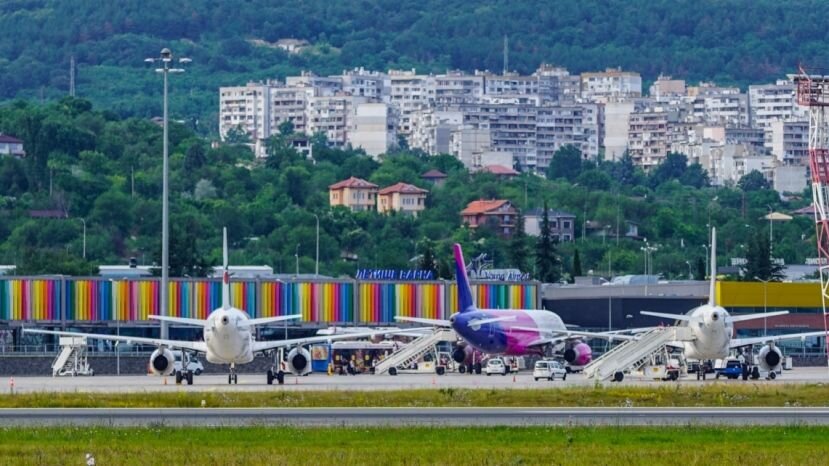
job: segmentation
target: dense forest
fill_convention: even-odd
[[[296,74],[303,69],[326,75],[359,66],[379,70],[416,67],[423,72],[442,72],[448,69],[501,71],[504,36],[509,37],[509,69],[530,74],[542,62],[565,66],[575,73],[615,66],[640,72],[647,83],[663,73],[691,81],[712,80],[726,84],[769,82],[795,70],[799,61],[816,65],[829,63],[825,19],[829,14],[829,3],[816,0],[781,2],[773,0],[565,0],[561,1],[365,0],[343,2],[319,0],[297,2],[200,0],[123,0],[116,2],[81,0],[11,0],[0,3],[0,99],[24,98],[54,100],[68,93],[70,57],[74,56],[77,64],[76,94],[121,116],[149,117],[160,113],[161,80],[143,62],[166,46],[194,60],[188,72],[173,79],[171,113],[201,134],[216,134],[219,86]],[[313,47],[293,56],[271,45],[282,37],[307,40]]]
[[[488,173],[470,173],[451,155],[430,157],[410,150],[387,154],[381,164],[360,151],[329,149],[323,140],[315,140],[314,161],[299,155],[289,142],[293,135],[288,127],[268,141],[269,158],[255,159],[246,145],[225,145],[214,148],[185,124],[171,124],[171,276],[202,275],[208,265],[219,263],[221,226],[228,226],[234,264],[269,265],[283,274],[295,272],[294,254],[298,254],[300,274],[314,271],[316,213],[320,219],[320,273],[333,276],[350,275],[358,268],[432,268],[444,278],[451,278],[451,243],[462,242],[469,257],[486,252],[497,268],[517,267],[549,282],[586,272],[643,273],[641,240],[609,237],[605,228],[629,221],[638,223],[640,236],[659,248],[653,255],[653,270],[671,278],[700,277],[709,223],[719,228],[720,263],[731,257],[768,256],[768,223],[761,218],[771,209],[787,212],[808,204],[808,195],[782,200],[759,173],[748,174],[736,187],[712,188],[699,164],[688,165],[685,155],[673,154],[646,176],[627,156],[616,162],[584,162],[576,149],[568,146],[556,153],[546,176],[524,174],[505,182]],[[161,127],[147,118],[122,118],[112,112],[96,110],[88,100],[67,97],[45,106],[19,101],[0,107],[0,131],[24,139],[27,158],[0,157],[0,264],[17,264],[19,274],[94,274],[96,264],[124,264],[133,256],[142,264],[160,263]],[[547,206],[576,214],[576,241],[542,246],[543,242],[521,234],[501,240],[490,227],[471,229],[461,224],[459,213],[472,199],[508,199],[521,210]],[[329,208],[327,186],[351,176],[367,179],[383,187],[402,181],[430,189],[426,209],[418,218]],[[812,218],[799,217],[774,225],[774,255],[794,264],[814,255],[814,227]],[[426,185],[419,176],[433,167],[449,175],[444,186]],[[34,218],[31,211],[60,211],[66,218]],[[84,224],[86,228],[86,258],[82,257]],[[582,232],[585,222],[599,227]],[[772,270],[768,270],[750,273],[768,276]]]

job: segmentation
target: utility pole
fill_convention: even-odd
[[[508,71],[508,36],[504,35],[503,50],[503,75],[507,75]]]
[[[75,66],[75,58],[73,54],[70,59],[70,83],[69,94],[72,98],[76,96],[75,83],[75,73],[76,75]]]
[[[172,67],[173,61],[173,55],[169,48],[163,48],[158,58],[147,58],[144,62],[152,64],[158,62],[161,66],[154,71],[163,75],[163,153],[162,182],[163,186],[162,193],[162,253],[160,302],[159,313],[163,316],[169,316],[169,202],[169,187],[168,174],[169,170],[168,91],[168,73],[183,73],[185,69]],[[167,339],[169,331],[169,322],[161,321],[161,339]],[[179,63],[184,65],[193,61],[188,58],[180,58]]]

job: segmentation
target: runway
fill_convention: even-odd
[[[173,377],[164,377],[138,375],[79,377],[14,377],[14,393],[41,392],[127,392],[226,391],[297,391],[320,390],[342,391],[351,390],[366,391],[381,390],[459,388],[504,389],[512,388],[531,389],[580,386],[591,387],[596,383],[580,374],[570,374],[565,381],[535,381],[529,372],[523,371],[517,374],[488,376],[450,373],[442,376],[431,374],[403,374],[396,376],[383,375],[331,376],[323,374],[314,374],[304,377],[287,376],[285,385],[266,385],[265,374],[240,374],[238,384],[227,385],[227,375],[204,375],[196,377],[193,385],[176,385]],[[711,374],[707,381],[699,381],[693,376],[681,379],[677,382],[657,381],[629,375],[620,385],[635,386],[663,386],[677,383],[686,386],[717,383],[726,385],[753,384],[829,383],[829,370],[825,367],[806,367],[784,372],[776,381],[714,380]],[[10,393],[12,377],[0,381],[0,393]],[[602,382],[610,387],[618,385],[610,382]]]
[[[289,408],[174,408],[158,409],[134,408],[104,409],[100,408],[80,409],[72,408],[48,409],[0,409],[0,422],[8,427],[67,425],[84,426],[143,426],[206,427],[259,425],[324,426],[561,426],[587,425],[602,426],[755,425],[829,425],[829,408]]]

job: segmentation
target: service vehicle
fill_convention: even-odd
[[[174,371],[181,371],[185,373],[189,371],[197,376],[201,375],[204,371],[204,367],[202,363],[199,359],[194,356],[191,356],[186,368],[182,368],[182,355],[181,351],[173,350],[174,362]]]
[[[506,375],[509,371],[509,369],[502,359],[498,358],[493,358],[488,360],[485,371],[487,376],[494,374]]]
[[[715,378],[719,379],[721,376],[730,379],[736,379],[740,378],[743,374],[743,368],[745,364],[744,362],[737,359],[727,359],[722,366],[716,369],[716,373]]]
[[[544,360],[540,360],[535,363],[533,373],[533,377],[535,381],[542,379],[553,380],[557,377],[565,381],[567,376],[567,370],[558,361]]]

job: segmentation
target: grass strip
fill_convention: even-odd
[[[0,408],[78,407],[198,407],[204,405],[210,407],[498,407],[613,407],[624,406],[647,407],[784,407],[789,406],[816,407],[829,406],[829,387],[823,384],[718,384],[685,386],[676,384],[656,387],[616,385],[541,389],[476,389],[454,388],[377,391],[298,391],[275,388],[270,391],[254,392],[190,391],[189,387],[171,387],[171,392],[119,393],[73,392],[38,392],[0,395]]]
[[[75,428],[71,427],[0,429],[0,464],[30,465],[53,464],[84,464],[85,454],[91,452],[98,464],[143,466],[185,464],[266,465],[439,464],[443,465],[606,464],[712,465],[721,464],[824,464],[829,453],[829,428],[800,426],[719,428],[715,427],[688,426],[672,428],[628,427],[622,429],[613,427],[381,428],[278,428],[256,427],[230,428]]]

